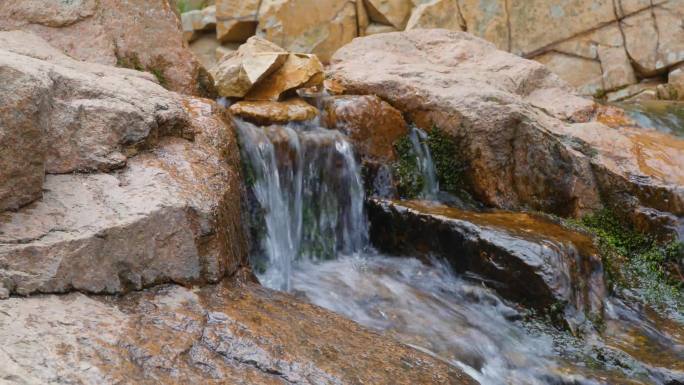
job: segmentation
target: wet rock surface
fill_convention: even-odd
[[[195,289],[167,285],[121,297],[90,297],[77,293],[60,296],[51,295],[9,299],[0,303],[0,334],[3,338],[0,354],[4,362],[0,369],[0,379],[24,384],[61,382],[146,384],[159,383],[302,384],[339,384],[362,383],[385,384],[469,384],[476,383],[459,370],[439,360],[383,337],[328,311],[299,301],[290,296],[252,285],[235,285],[224,282],[218,285]]]
[[[565,310],[568,317],[578,316],[580,321],[585,316],[574,314],[577,310],[600,317],[606,292],[601,260],[589,237],[572,232],[553,222],[530,214],[505,212],[488,212],[480,213],[462,210],[434,203],[415,201],[395,202],[373,198],[368,201],[368,211],[371,224],[370,235],[372,243],[383,252],[395,255],[407,255],[438,256],[446,258],[457,272],[472,272],[480,276],[504,297],[533,307],[544,312],[557,303],[565,303],[570,306]]]
[[[427,130],[437,126],[453,137],[457,144],[453,155],[466,164],[463,175],[476,199],[490,206],[516,209],[526,207],[567,216],[576,216],[604,205],[613,205],[630,209],[641,206],[682,216],[681,140],[626,128],[614,129],[592,121],[595,109],[593,102],[579,97],[562,81],[542,66],[495,49],[491,44],[461,32],[433,30],[386,34],[357,39],[336,53],[329,74],[350,94],[376,94],[403,112],[408,119]],[[380,66],[386,71],[375,71]]]
[[[212,96],[212,86],[205,70],[184,43],[179,19],[175,12],[175,2],[166,0],[139,0],[123,2],[116,0],[80,0],[76,1],[8,0],[0,3],[0,30],[24,30],[41,36],[53,46],[76,59],[113,66],[118,66],[151,72],[169,89],[183,93],[204,96]]]
[[[318,110],[307,102],[300,98],[293,98],[282,102],[266,101],[240,101],[230,106],[229,111],[234,115],[257,124],[265,125],[274,124],[282,124],[290,122],[303,121],[309,120],[315,118],[318,114]]]

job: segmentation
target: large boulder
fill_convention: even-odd
[[[315,54],[326,64],[335,51],[358,35],[357,25],[356,4],[355,0],[266,0],[262,3],[258,18],[260,23],[256,34],[275,43],[289,51]]]
[[[1,196],[2,209],[18,209],[12,212],[0,212],[0,293],[64,292],[75,289],[89,292],[117,293],[161,282],[198,282],[215,281],[234,272],[245,260],[239,209],[240,190],[238,149],[233,130],[224,120],[219,108],[210,101],[189,98],[167,91],[141,72],[74,60],[47,45],[43,40],[23,32],[2,32],[0,36],[0,76],[8,76],[8,93],[3,95],[13,110],[1,109],[2,140],[18,146],[16,151],[2,151],[0,163],[27,165],[23,171],[12,168],[2,171]]]
[[[370,331],[336,314],[302,302],[286,294],[278,293],[253,285],[240,286],[223,283],[198,289],[168,285],[121,297],[90,297],[78,292],[61,296],[49,295],[0,301],[0,334],[3,342],[0,348],[0,381],[21,384],[68,383],[91,384],[128,384],[189,383],[250,385],[255,384],[352,384],[356,383],[398,385],[428,384],[453,385],[476,383],[453,365]]]
[[[188,49],[184,41],[174,1],[164,0],[134,0],[123,2],[116,0],[84,0],[70,1],[48,0],[5,0],[0,3],[0,30],[12,30],[19,29],[35,33],[72,57],[89,62],[127,67],[151,72],[169,89],[187,94],[211,95],[211,85],[206,72]]]
[[[457,144],[453,155],[466,165],[463,177],[474,196],[487,205],[512,209],[529,208],[569,216],[576,216],[607,205],[640,211],[640,206],[680,216],[684,215],[684,171],[681,167],[684,141],[654,133],[627,128],[611,128],[590,120],[596,108],[592,101],[578,97],[566,84],[541,65],[498,50],[491,43],[462,32],[439,30],[418,30],[360,38],[338,51],[332,61],[329,75],[351,94],[376,94],[402,111],[408,119],[428,130],[437,126],[452,136]]]
[[[68,173],[76,171],[107,171],[123,167],[128,157],[149,146],[159,136],[170,134],[183,135],[182,130],[188,119],[180,98],[152,81],[153,76],[140,72],[73,60],[52,47],[35,35],[18,31],[0,33],[0,69],[8,80],[1,85],[6,90],[0,98],[7,98],[7,106],[14,105],[16,109],[5,111],[2,116],[4,130],[29,138],[33,135],[32,146],[44,146],[44,151],[24,153],[22,157],[43,158],[46,173]],[[6,160],[8,155],[3,152],[0,156]]]
[[[442,205],[417,201],[395,202],[372,198],[368,204],[371,241],[380,251],[396,255],[404,255],[429,257],[438,256],[445,258],[457,272],[473,272],[491,284],[501,296],[545,312],[560,303],[565,304],[564,315],[570,326],[577,326],[585,320],[587,315],[601,317],[606,293],[601,259],[589,236],[573,232],[543,217],[531,214],[500,211],[486,212],[467,211]]]

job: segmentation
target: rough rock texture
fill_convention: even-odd
[[[326,64],[335,51],[358,35],[356,8],[356,3],[352,0],[264,0],[259,13],[259,25],[257,34],[275,43],[289,51],[315,54]]]
[[[466,33],[441,30],[418,30],[359,38],[335,54],[329,75],[343,86],[348,94],[376,94],[403,112],[407,118],[424,128],[440,127],[452,136],[457,144],[453,155],[466,164],[463,177],[476,198],[491,206],[515,209],[525,207],[566,215],[579,215],[608,203],[627,210],[640,205],[684,216],[684,170],[681,166],[684,142],[678,139],[626,128],[613,129],[596,122],[588,122],[596,109],[591,101],[577,97],[564,82],[537,63],[495,49],[493,45]]]
[[[315,118],[318,114],[318,109],[309,104],[301,98],[293,98],[282,102],[266,101],[240,101],[230,106],[229,111],[234,115],[259,125],[282,124],[294,121],[305,121]]]
[[[453,366],[367,330],[339,316],[314,306],[300,302],[290,296],[251,285],[237,286],[224,283],[199,289],[191,289],[168,285],[119,298],[91,297],[78,293],[61,296],[52,295],[10,299],[0,302],[0,335],[4,337],[0,350],[0,381],[25,384],[53,383],[118,384],[200,383],[205,384],[390,384],[394,385],[433,384],[475,384],[475,382]]]
[[[258,37],[252,37],[234,53],[225,55],[213,70],[216,88],[220,96],[242,98],[260,81],[281,67],[289,57],[288,53],[278,46]]]
[[[377,162],[384,164],[388,164],[396,159],[393,144],[400,138],[408,134],[408,127],[400,111],[396,109],[376,96],[351,96],[338,96],[325,99],[323,103],[324,117],[324,126],[344,132],[353,143],[356,151],[364,161]]]
[[[403,29],[411,13],[412,2],[408,0],[364,0],[369,17],[372,21],[383,24],[393,26],[398,29]]]
[[[453,30],[465,30],[465,23],[460,14],[457,0],[431,0],[415,7],[406,26],[406,30],[421,28],[425,29],[434,28],[441,28]]]
[[[259,9],[260,0],[217,0],[216,5],[217,29],[217,37],[220,42],[244,42],[255,33],[257,25],[257,16]]]
[[[45,149],[30,154],[32,159],[43,159],[46,173],[68,173],[76,171],[106,171],[122,167],[126,161],[127,157],[148,146],[159,136],[169,134],[183,135],[182,128],[187,122],[188,117],[183,108],[180,98],[151,81],[151,75],[132,70],[122,69],[74,60],[51,47],[43,40],[33,35],[19,31],[9,32],[0,32],[0,67],[6,75],[14,78],[10,83],[2,82],[9,94],[0,97],[14,99],[16,109],[7,111],[9,119],[3,119],[3,127],[14,133],[22,132],[26,136],[34,135],[36,150]],[[34,121],[28,125],[26,119]]]
[[[44,184],[45,193],[42,199],[17,211],[0,214],[0,283],[13,292],[25,295],[36,292],[65,292],[73,289],[96,293],[116,293],[145,287],[160,282],[191,282],[214,281],[234,272],[244,261],[239,208],[239,185],[237,145],[232,132],[219,117],[212,115],[213,104],[199,100],[188,100],[186,104],[197,132],[194,142],[179,138],[163,138],[153,151],[141,154],[129,160],[126,168],[115,174],[86,174],[48,175]]]
[[[495,283],[491,284],[503,297],[526,304],[542,311],[547,311],[553,303],[566,302],[570,305],[565,310],[567,318],[579,317],[574,322],[583,319],[582,313],[601,315],[606,291],[601,260],[590,237],[567,230],[559,225],[537,216],[524,213],[498,212],[478,213],[425,202],[393,202],[371,198],[368,205],[371,228],[370,232],[372,243],[382,251],[396,255],[440,256],[446,258],[458,272],[470,271]]]
[[[200,10],[194,10],[181,14],[181,22],[184,38],[186,41],[190,42],[199,37],[201,32],[216,29],[216,9],[214,5]]]
[[[10,142],[26,147],[31,141],[29,152],[0,154],[2,162],[8,162],[6,156],[17,156],[21,164],[29,164],[22,174],[13,169],[4,172],[1,187],[3,208],[18,208],[17,201],[24,206],[13,212],[0,212],[0,289],[16,293],[59,292],[75,289],[92,292],[120,292],[166,281],[183,282],[215,281],[235,271],[244,258],[239,206],[239,164],[237,144],[231,127],[226,124],[214,102],[185,98],[162,88],[141,72],[73,60],[35,36],[18,31],[0,33],[0,73],[11,75],[7,99],[13,110],[0,109],[3,132],[24,133]],[[27,183],[31,178],[43,194]],[[17,112],[32,119],[17,119]],[[7,195],[5,186],[13,186]]]
[[[153,72],[171,90],[194,95],[211,95],[211,84],[205,71],[184,43],[179,20],[175,10],[175,3],[168,0],[131,0],[124,2],[117,0],[83,0],[69,1],[47,0],[3,0],[0,4],[0,30],[12,30],[19,29],[32,32],[44,38],[52,45],[75,58],[95,63],[128,67]]]
[[[277,101],[285,92],[297,89],[317,86],[322,84],[324,79],[323,66],[317,57],[313,55],[290,53],[284,63],[275,71],[253,86],[245,97],[248,100],[256,100]]]

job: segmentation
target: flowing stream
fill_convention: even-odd
[[[550,325],[520,306],[502,299],[495,291],[482,285],[481,280],[455,274],[446,263],[436,260],[427,263],[414,258],[379,256],[368,244],[368,226],[364,210],[364,188],[352,146],[341,133],[319,127],[314,123],[259,127],[237,119],[243,159],[247,164],[247,180],[250,186],[258,245],[252,255],[253,265],[262,284],[275,289],[288,291],[410,345],[461,369],[483,384],[681,384],[684,379],[684,329],[676,322],[662,319],[643,308],[611,299],[606,300],[604,331],[577,338]],[[424,174],[435,174],[421,131],[412,131],[411,137]],[[438,186],[436,180],[423,191],[426,197],[436,196]]]
[[[658,101],[647,101],[638,103],[625,103],[618,105],[624,109],[627,113],[640,127],[651,128],[680,137],[684,137],[684,103],[680,102]]]

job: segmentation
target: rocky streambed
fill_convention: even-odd
[[[133,1],[129,8],[115,2],[0,3],[0,29],[23,29],[0,32],[0,383],[35,384],[168,383],[305,384],[684,384],[684,301],[683,294],[684,152],[677,104],[606,106],[582,97],[544,66],[496,49],[494,45],[461,31],[425,30],[380,34],[355,40],[320,60],[316,55],[286,50],[266,39],[253,37],[207,72],[185,47],[173,5],[163,0],[154,6]],[[252,16],[232,21],[222,8],[222,36],[248,38]],[[164,32],[153,48],[138,30]],[[418,7],[424,13],[446,1]],[[353,4],[344,15],[366,9]],[[380,6],[372,19],[389,12]]]

